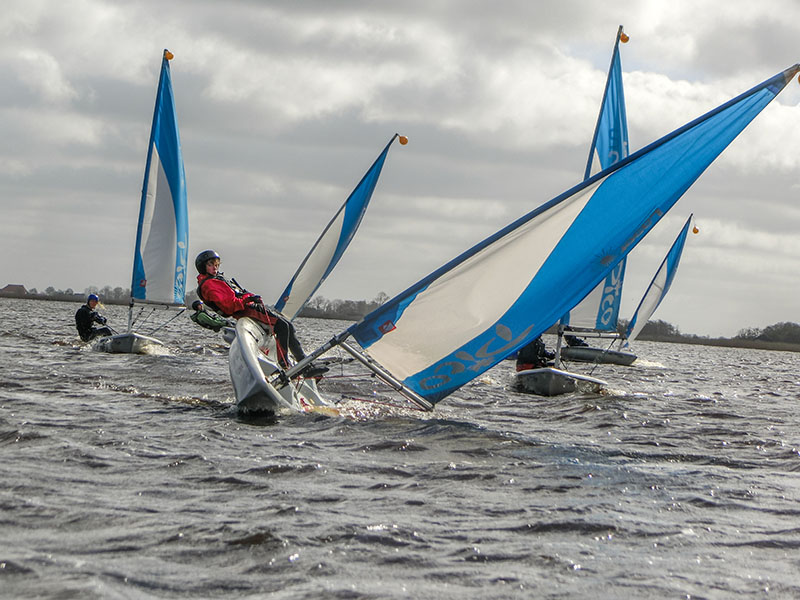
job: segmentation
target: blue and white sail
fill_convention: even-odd
[[[600,109],[585,171],[584,180],[627,157],[629,153],[627,121],[619,46],[620,42],[627,43],[629,38],[623,31],[623,27],[619,25]]]
[[[352,192],[327,225],[305,258],[274,306],[289,319],[294,319],[331,272],[338,262],[353,238],[367,209],[380,175],[390,147],[396,138],[403,144],[407,143],[407,138],[395,134]]]
[[[658,307],[670,288],[678,267],[693,216],[690,215],[680,233],[674,242],[647,289],[629,324],[626,333],[626,345],[630,344],[639,334],[644,326]]]
[[[608,168],[628,156],[629,152],[627,121],[619,46],[620,42],[626,43],[628,39],[620,25],[617,34],[600,109],[585,171],[584,180],[603,170]],[[561,324],[604,332],[616,332],[622,295],[622,288],[626,267],[625,258],[581,302],[562,317]]]
[[[166,49],[163,55],[144,176],[135,247],[131,289],[132,301],[180,306],[184,304],[187,271],[188,241],[188,218],[185,176],[169,64],[173,55]]]
[[[800,63],[773,77],[604,170],[539,207],[479,243],[363,318],[343,333],[354,337],[371,357],[408,388],[431,403],[438,402],[544,332],[612,270],[659,221],[714,160],[800,70]]]

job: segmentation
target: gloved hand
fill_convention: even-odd
[[[263,304],[255,303],[257,302],[248,301],[245,305],[245,307],[263,314],[266,314],[266,310]]]
[[[247,298],[247,302],[252,302],[258,304],[262,304],[263,306],[263,301],[260,295],[253,295]]]
[[[107,320],[105,317],[98,315],[96,321],[97,319],[97,322],[103,325],[105,325],[107,321]]]

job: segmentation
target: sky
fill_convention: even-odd
[[[274,302],[330,219],[395,132],[409,137],[408,145],[393,144],[362,226],[341,262],[317,293],[329,298],[373,300],[380,292],[393,296],[463,251],[582,179],[618,25],[631,37],[621,50],[631,150],[636,150],[800,61],[800,1],[720,0],[540,1],[406,0],[402,2],[202,0],[116,2],[97,0],[5,0],[0,18],[0,251],[4,257],[0,282],[82,291],[91,286],[130,287],[135,231],[162,49],[169,48],[189,200],[190,260],[207,247],[220,252],[223,272]],[[744,329],[800,319],[800,88],[796,79],[754,120],[630,255],[620,317],[629,318],[687,216],[694,212],[698,235],[690,235],[672,290],[653,317],[672,323],[683,333],[730,337]]]

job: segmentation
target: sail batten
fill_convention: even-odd
[[[296,317],[314,293],[319,288],[336,265],[352,240],[367,209],[392,143],[400,136],[396,133],[324,229],[275,304],[275,308],[291,320]]]
[[[169,63],[172,55],[166,51],[163,56],[157,92],[141,197],[134,258],[131,288],[132,302],[138,302],[180,306],[184,305],[188,252],[188,216],[185,177]]]
[[[632,250],[724,149],[775,96],[785,86],[787,74],[799,72],[797,65],[766,81],[593,176],[507,226],[403,292],[347,329],[357,342],[402,383],[430,402],[436,403],[542,333],[599,282]],[[530,261],[503,261],[523,250]],[[450,290],[469,291],[463,299]],[[530,264],[527,272],[519,267]]]

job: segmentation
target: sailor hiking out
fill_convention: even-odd
[[[294,326],[285,317],[265,306],[260,296],[252,293],[239,286],[234,279],[227,280],[219,270],[221,260],[219,254],[213,250],[205,250],[196,257],[195,264],[198,274],[198,295],[205,304],[224,317],[232,317],[236,319],[247,317],[266,325],[274,332],[278,344],[279,360],[284,368],[290,366],[286,354],[287,349],[296,361],[304,359],[305,353],[295,333]],[[324,367],[310,366],[302,373],[307,377],[319,376],[328,370]]]

